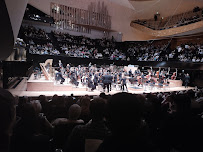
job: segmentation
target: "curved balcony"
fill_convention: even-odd
[[[138,30],[139,30],[153,36],[160,37],[180,36],[185,35],[189,35],[199,33],[203,31],[203,9],[199,9],[199,10],[194,12],[194,10],[180,14],[174,15],[175,16],[170,16],[164,19],[163,18],[158,20],[151,19],[147,20],[136,20],[132,21],[130,25]]]
[[[131,27],[134,27],[136,29],[153,36],[158,37],[167,37],[176,36],[191,35],[199,33],[203,31],[203,21],[199,21],[199,22],[178,27],[171,28],[167,29],[159,30],[153,30],[149,28],[142,25],[140,25],[136,23],[131,22]]]

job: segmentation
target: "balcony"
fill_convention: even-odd
[[[150,35],[158,37],[164,37],[179,36],[195,34],[199,33],[203,31],[203,9],[199,9],[198,11],[191,11],[180,14],[174,15],[175,16],[170,16],[164,19],[162,18],[158,20],[151,19],[145,20],[133,20],[130,25],[130,26],[135,28]]]

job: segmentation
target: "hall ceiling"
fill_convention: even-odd
[[[196,6],[203,7],[203,0],[107,0],[109,1],[129,8],[133,10],[134,10],[134,15],[140,18],[150,18],[150,14],[152,17],[154,13],[159,12],[165,17],[181,13],[186,12],[191,10]]]

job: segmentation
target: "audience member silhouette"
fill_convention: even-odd
[[[110,132],[109,131],[105,124],[104,117],[105,107],[106,101],[103,99],[99,97],[97,98],[92,100],[90,106],[90,115],[92,119],[86,124],[84,125],[79,125],[74,128],[71,134],[67,143],[67,152],[85,152],[85,140],[88,139],[98,139],[102,140],[107,136],[108,136]],[[93,144],[92,146],[94,146]]]
[[[54,133],[54,143],[56,148],[64,148],[64,145],[73,128],[78,125],[84,124],[84,121],[80,119],[79,119],[81,112],[81,108],[78,104],[74,104],[69,108],[68,113],[69,113],[67,118],[58,118],[51,123],[55,126]]]
[[[161,145],[161,151],[169,151],[173,149],[177,150],[181,152],[190,151],[196,151],[194,152],[202,151],[203,149],[201,142],[201,140],[199,140],[202,136],[203,130],[202,132],[203,123],[202,118],[192,114],[191,109],[191,101],[190,97],[186,94],[178,94],[173,98],[174,102],[174,108],[173,113],[169,114],[167,119],[165,119],[163,125],[162,123],[161,132],[161,139],[160,137]]]
[[[0,151],[3,152],[9,152],[10,142],[10,137],[12,133],[12,128],[14,124],[15,120],[16,113],[15,112],[15,99],[12,94],[8,91],[1,88],[0,89],[0,123],[1,121],[0,128]]]
[[[107,103],[107,113],[106,117],[108,124],[109,127],[112,132],[112,135],[105,139],[98,149],[97,152],[113,152],[134,151],[144,151],[142,152],[150,151],[149,145],[145,139],[143,139],[143,119],[142,121],[144,107],[144,103],[141,99],[143,99],[135,95],[128,93],[117,93],[111,97]]]
[[[80,123],[78,124],[83,123],[85,122],[81,119],[79,119],[81,112],[81,108],[78,104],[74,104],[72,105],[71,105],[68,111],[67,118],[59,118],[55,119],[52,123],[52,125],[56,126],[57,125],[63,124],[74,123]]]
[[[11,152],[19,152],[17,151],[24,152],[37,152],[35,151],[42,152],[49,152],[51,147],[50,146],[50,141],[49,143],[50,138],[49,136],[41,134],[40,129],[40,122],[38,121],[38,117],[32,104],[30,103],[25,103],[22,110],[22,116],[21,118],[15,126],[14,128],[11,145]]]
[[[84,120],[85,124],[86,123],[91,119],[90,116],[90,112],[89,108],[90,104],[90,97],[86,95],[86,96],[81,97],[77,102],[80,106],[81,108],[81,112],[80,119]]]

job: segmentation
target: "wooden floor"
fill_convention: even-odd
[[[18,86],[14,89],[8,89],[13,95],[18,96],[23,96],[36,97],[40,95],[52,96],[55,94],[60,95],[58,96],[64,95],[69,96],[73,93],[76,96],[82,96],[87,95],[94,96],[99,95],[102,91],[103,93],[103,88],[99,85],[96,90],[92,91],[85,86],[82,86],[80,83],[78,87],[68,83],[68,80],[65,81],[64,84],[60,84],[53,81],[49,81],[44,79],[44,77],[35,81],[33,75],[31,75],[30,79],[24,78]],[[138,94],[148,93],[153,92],[151,93],[158,92],[168,92],[186,90],[194,89],[195,88],[191,87],[186,88],[182,86],[175,87],[171,87],[167,86],[163,88],[153,87],[153,88],[146,86],[140,87],[136,85],[127,84],[129,93]],[[114,86],[113,84],[112,89],[109,93],[105,92],[107,94],[114,94],[123,91],[121,91],[119,86]],[[52,82],[52,86],[50,85]]]

